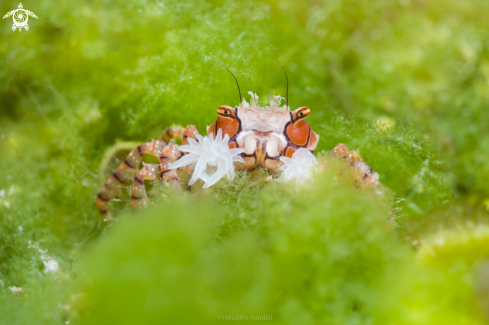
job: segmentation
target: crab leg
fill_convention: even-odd
[[[145,188],[144,181],[147,180],[159,180],[161,176],[161,170],[159,164],[146,164],[137,174],[134,179],[132,184],[131,191],[131,202],[133,209],[139,208],[140,207],[147,203],[148,200]]]
[[[190,125],[185,128],[178,126],[173,126],[166,129],[162,137],[163,139],[167,139],[170,137],[176,139],[180,139],[183,145],[189,145],[188,137],[193,139],[197,140],[196,134],[200,133],[199,132],[194,125]],[[168,169],[169,164],[175,160],[168,161],[167,159],[160,157],[160,164],[162,169],[163,175],[164,180],[170,179],[170,175],[165,176],[165,173],[169,173]],[[192,175],[192,170],[187,167],[180,168],[187,173]],[[180,155],[175,159],[180,159],[183,155],[187,155],[187,153],[183,153],[179,151]]]
[[[380,182],[378,181],[379,175],[373,171],[373,169],[365,163],[362,157],[355,151],[348,151],[346,145],[339,143],[331,152],[332,155],[343,159],[353,168],[357,169],[358,178],[362,178],[366,183],[368,185],[375,186],[379,186]]]
[[[166,128],[162,135],[161,140],[168,142],[172,139],[178,140],[182,141],[183,140],[186,129],[181,126],[177,125],[173,125],[173,126]]]
[[[183,145],[188,145],[189,143],[187,139],[189,137],[194,138],[192,139],[197,140],[196,134],[198,134],[198,132],[195,126],[194,125],[190,125],[185,128],[181,126],[172,126],[167,128],[163,133],[161,140],[168,142],[172,139],[183,141],[182,142]]]
[[[160,159],[161,177],[163,181],[167,182],[174,187],[181,190],[179,179],[176,170],[170,170],[169,167],[171,163],[181,158],[186,154],[178,150],[176,145],[170,142],[163,150],[159,158]],[[197,139],[196,135],[198,132],[195,126],[189,125],[184,129],[180,127],[177,131],[173,130],[176,133],[165,132],[165,134],[175,136],[173,135],[177,134],[181,136],[183,145],[188,145],[189,143],[188,138]],[[191,172],[187,169],[183,168],[187,172]],[[172,128],[168,128],[167,131],[170,129]]]
[[[181,158],[184,154],[177,149],[175,143],[168,143],[162,140],[155,140],[143,144],[132,150],[117,170],[106,182],[98,194],[96,201],[97,208],[106,220],[113,219],[107,207],[108,202],[116,196],[122,186],[127,184],[135,177],[144,154],[150,154],[158,158],[160,162],[159,176],[165,181],[177,188],[180,188],[180,183],[175,170],[169,171],[168,167],[171,162]],[[198,132],[195,126],[191,125],[186,128],[179,126],[173,126],[166,129],[162,138],[169,141],[172,139],[180,139],[183,144],[189,144],[187,137],[195,139]],[[139,172],[142,173],[140,179],[143,184],[134,180],[133,185],[136,194],[142,185],[144,192],[141,192],[141,197],[138,201],[144,202],[148,199],[144,187],[144,179],[153,179],[154,175],[144,168]],[[132,199],[132,206],[137,205]],[[138,193],[135,196],[139,198]]]
[[[131,191],[132,206],[134,209],[140,207],[145,204],[148,200],[144,184],[144,180],[155,180],[160,179],[163,181],[167,182],[173,187],[179,190],[181,190],[180,182],[176,170],[169,169],[170,164],[184,156],[183,152],[179,151],[174,143],[169,143],[162,150],[159,158],[160,162],[159,168],[155,168],[158,165],[152,164],[145,165],[139,172],[134,179]],[[189,144],[187,138],[191,137],[195,139],[196,129],[194,126],[189,126],[185,129],[181,128],[177,130],[173,129],[171,132],[169,130],[176,127],[168,128],[163,135],[173,136],[178,133],[182,138],[183,144]]]
[[[107,207],[108,202],[116,196],[122,186],[129,183],[137,172],[140,163],[144,154],[150,154],[158,158],[159,158],[162,151],[166,145],[165,141],[154,140],[150,142],[142,144],[131,151],[125,160],[104,184],[97,196],[96,203],[98,209],[104,218],[104,220],[113,219]]]
[[[170,144],[166,146],[159,157],[160,163],[161,174],[162,180],[167,182],[174,187],[181,190],[179,179],[175,169],[170,171],[169,166],[172,162],[177,160],[185,154],[178,150],[175,144],[170,143]]]
[[[148,199],[144,184],[144,180],[156,180],[160,179],[163,181],[167,182],[173,187],[179,190],[181,190],[180,182],[176,170],[169,169],[170,164],[184,156],[183,152],[179,151],[174,143],[169,143],[162,150],[159,158],[160,162],[159,169],[157,164],[147,164],[140,170],[134,179],[131,190],[131,202],[134,209],[142,206],[147,203]],[[182,132],[183,143],[188,144],[187,138],[190,137],[194,138],[196,130],[194,126],[189,126]]]

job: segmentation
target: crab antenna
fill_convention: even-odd
[[[285,75],[287,84],[286,93],[286,105],[287,109],[289,108],[288,99],[289,88],[289,84],[288,77],[284,68],[278,63],[274,60],[270,58],[269,59],[271,60],[279,66],[283,71]]]
[[[226,67],[222,65],[220,65],[224,68],[232,75],[237,85],[240,99],[240,106],[242,102],[242,97],[239,85],[237,79],[233,73]]]

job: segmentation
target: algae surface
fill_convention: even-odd
[[[486,292],[489,189],[489,141],[487,111],[489,96],[489,21],[485,18],[489,3],[481,0],[353,1],[81,1],[73,2],[49,1],[22,4],[40,18],[29,20],[30,31],[12,32],[10,18],[1,21],[0,38],[0,324],[193,323],[224,322],[219,317],[272,315],[268,322],[298,324],[484,324],[489,311]],[[151,208],[136,214],[131,213],[126,194],[111,206],[118,220],[112,227],[101,221],[93,201],[107,171],[100,166],[107,151],[124,142],[144,142],[159,137],[166,126],[195,124],[201,133],[216,119],[217,106],[238,104],[237,86],[221,64],[235,72],[243,92],[255,91],[267,106],[269,95],[286,95],[283,73],[268,57],[282,64],[289,75],[291,107],[307,106],[312,110],[308,121],[320,138],[317,154],[323,155],[340,142],[358,150],[384,183],[383,194],[357,189],[346,168],[334,163],[305,189],[295,190],[268,180],[266,171],[240,172],[232,183],[225,179],[205,195],[176,195],[155,184],[150,192],[155,196]],[[5,13],[17,8],[17,2],[0,2],[0,10]]]

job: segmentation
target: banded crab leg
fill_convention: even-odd
[[[362,179],[366,182],[361,184],[366,184],[369,186],[380,186],[379,178],[378,174],[374,172],[372,168],[364,162],[363,158],[355,151],[348,151],[346,144],[339,143],[330,153],[335,157],[341,158],[345,160],[353,168],[357,169],[357,178]]]
[[[178,126],[173,126],[166,129],[162,136],[162,140],[169,141],[169,139],[176,139],[181,141],[183,145],[189,145],[188,137],[197,141],[197,137],[196,134],[200,134],[194,125],[190,125],[185,128]],[[168,181],[173,177],[173,174],[168,170],[170,163],[175,160],[167,159],[162,155],[160,158],[160,163],[163,175],[163,180]],[[180,169],[184,170],[187,174],[192,174],[192,170],[188,167],[181,167]],[[189,153],[180,153],[180,156],[176,159],[179,159]],[[171,155],[171,149],[167,156],[169,159]],[[172,148],[172,150],[177,150],[175,146],[175,149]],[[168,173],[168,175],[165,174]]]
[[[160,163],[158,169],[156,164],[149,164],[144,166],[138,173],[134,179],[131,190],[131,202],[133,209],[139,208],[148,202],[148,199],[144,183],[145,180],[159,180],[167,182],[176,189],[181,190],[180,182],[176,170],[169,169],[170,164],[184,156],[185,154],[177,149],[177,145],[170,143],[163,148],[159,157]],[[189,144],[188,138],[190,137],[196,140],[197,129],[192,125],[185,128],[177,126],[171,127],[166,129],[163,135],[163,139],[175,139],[173,138],[181,139],[183,144],[185,145]]]
[[[114,198],[118,193],[121,187],[132,181],[137,172],[144,154],[150,154],[160,159],[160,174],[162,179],[179,188],[180,186],[176,171],[169,171],[168,167],[171,162],[182,157],[183,153],[177,150],[175,144],[160,140],[152,140],[154,141],[142,144],[131,151],[125,160],[104,184],[97,196],[96,203],[98,209],[104,218],[104,220],[111,220],[112,216],[107,207],[108,202]],[[186,128],[179,126],[174,126],[167,128],[163,134],[163,138],[168,141],[175,139],[180,139],[183,144],[188,144],[188,137],[195,139],[198,132],[194,126],[191,125]],[[144,187],[144,179],[151,179],[141,175],[143,185]]]
[[[96,200],[97,208],[104,218],[104,220],[108,220],[112,219],[111,214],[107,207],[108,202],[114,198],[119,192],[121,187],[129,183],[137,172],[139,166],[142,160],[144,154],[150,154],[158,158],[167,144],[163,141],[157,140],[153,140],[153,141],[146,143],[140,145],[131,151],[124,161],[103,185],[98,194]]]
[[[144,183],[145,180],[160,180],[162,174],[159,164],[146,164],[137,174],[134,179],[132,184],[131,191],[131,202],[133,209],[139,208],[140,207],[147,203],[148,200]]]
[[[177,160],[184,154],[176,148],[178,147],[174,143],[170,143],[164,147],[159,156],[160,164],[147,164],[138,172],[133,181],[131,189],[131,202],[133,209],[139,208],[147,203],[148,199],[144,182],[146,180],[161,180],[169,183],[173,187],[178,190],[181,190],[181,188],[178,176],[175,170],[170,170],[169,167],[170,163]]]
[[[166,142],[170,142],[172,139],[181,141],[183,140],[186,129],[181,126],[177,125],[173,125],[173,126],[166,128],[162,135],[161,140]],[[190,126],[186,127],[189,128]]]
[[[179,140],[181,141],[183,145],[188,145],[189,143],[188,139],[189,137],[195,140],[197,140],[196,134],[200,134],[194,125],[188,125],[185,129],[181,126],[172,126],[167,128],[163,133],[161,140],[163,141],[170,142],[171,139]]]

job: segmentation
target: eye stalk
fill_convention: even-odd
[[[217,110],[218,115],[222,117],[232,118],[236,118],[235,111],[234,109],[228,106],[219,106]]]
[[[307,107],[301,107],[291,112],[291,120],[293,124],[294,124],[306,118],[310,115],[310,109]]]
[[[229,135],[230,141],[230,147],[235,148],[237,147],[235,136],[241,132],[241,122],[238,116],[237,117],[238,108],[233,108],[229,106],[220,106],[217,110],[218,115],[217,121],[207,128],[207,134],[213,133],[215,136],[220,128],[224,135]]]

